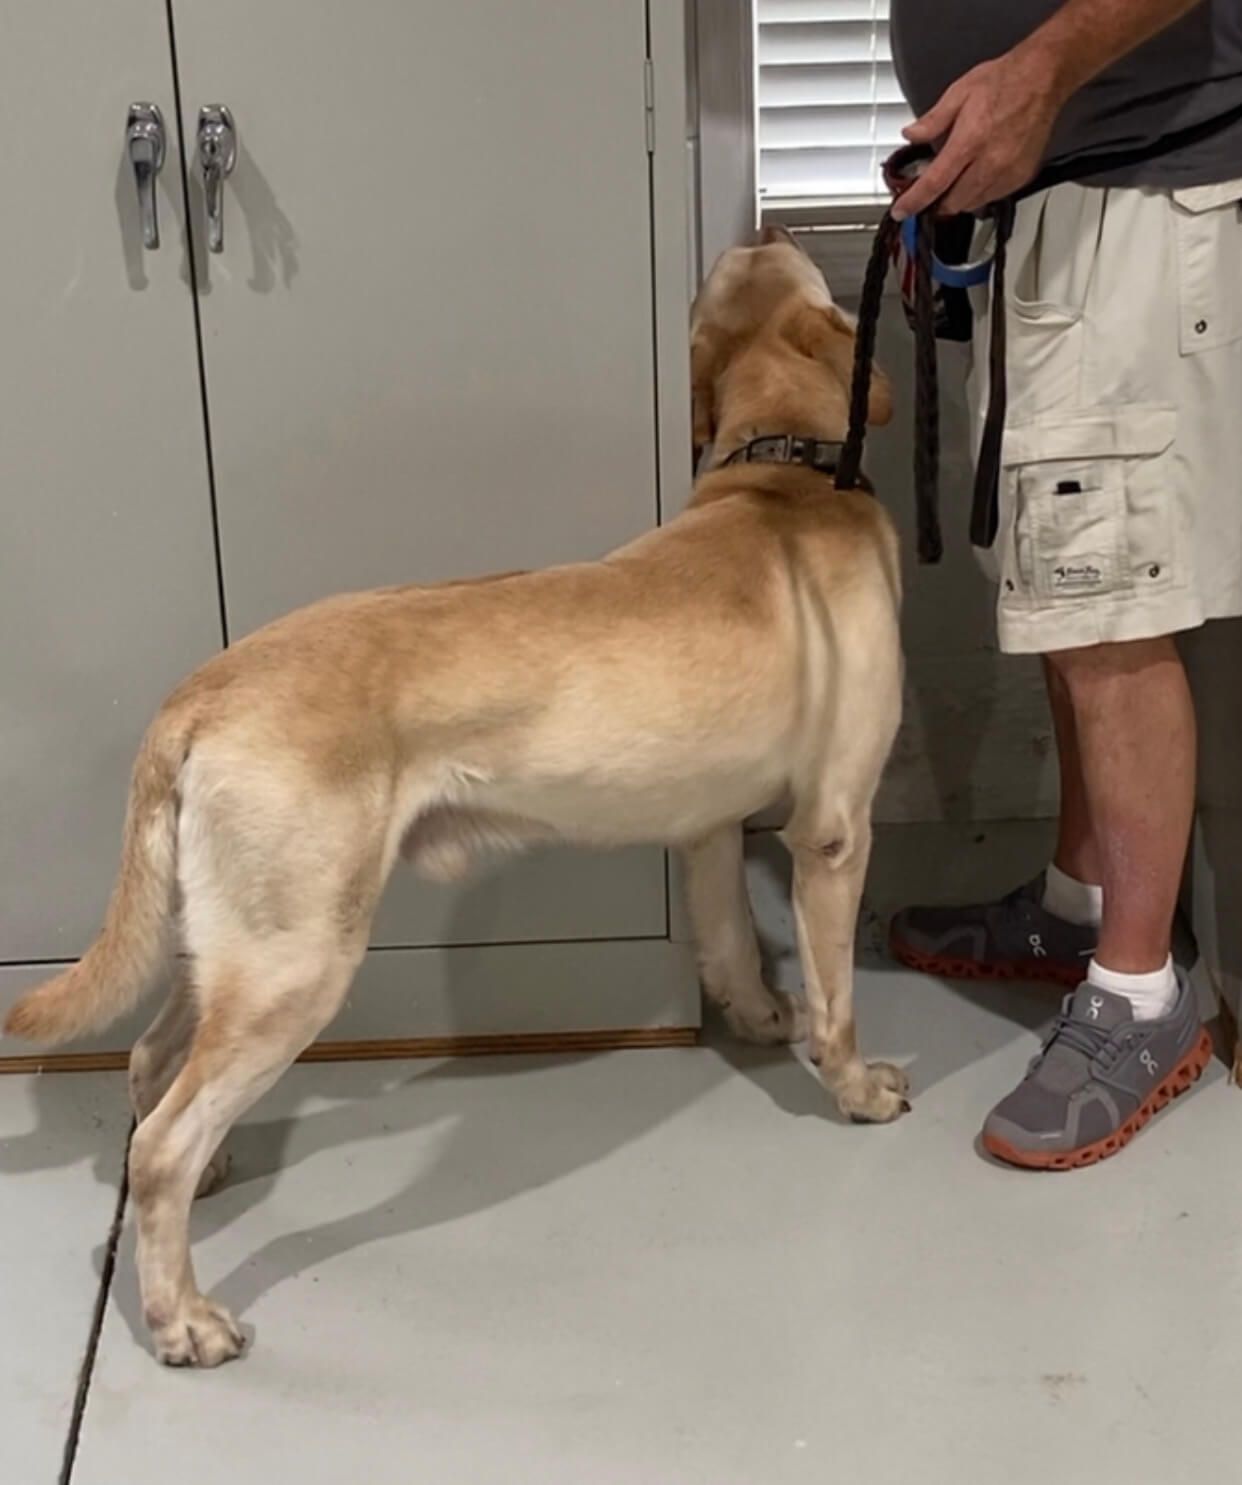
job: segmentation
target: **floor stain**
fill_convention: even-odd
[[[1059,1404],[1071,1392],[1085,1385],[1087,1381],[1086,1375],[1076,1372],[1043,1373],[1040,1379],[1041,1385],[1052,1402]]]

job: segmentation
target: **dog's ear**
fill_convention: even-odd
[[[715,385],[719,369],[722,347],[717,335],[698,327],[691,336],[692,439],[696,451],[706,447],[714,441],[716,426]]]
[[[790,338],[800,351],[828,366],[836,376],[848,394],[852,383],[856,328],[854,322],[834,304],[801,306],[795,313],[789,329]],[[892,416],[892,394],[890,380],[878,367],[873,365],[869,394],[867,419],[869,424],[879,426],[886,424]]]

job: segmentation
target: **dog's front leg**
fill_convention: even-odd
[[[739,823],[719,828],[684,850],[688,902],[695,935],[702,986],[707,997],[720,1006],[731,1029],[741,1039],[762,1044],[778,1044],[801,1040],[805,1033],[805,1015],[797,1000],[765,986],[744,871],[743,832]]]
[[[811,1057],[843,1113],[859,1122],[888,1122],[907,1110],[907,1078],[900,1068],[884,1063],[867,1064],[858,1052],[853,1006],[854,953],[856,926],[870,849],[870,829],[866,822],[852,830],[811,833],[792,827],[785,834],[794,858],[794,907],[810,1022]]]

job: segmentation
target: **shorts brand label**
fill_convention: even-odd
[[[1104,581],[1104,573],[1100,566],[1089,560],[1061,562],[1052,568],[1053,587],[1057,591],[1091,591],[1100,588]]]

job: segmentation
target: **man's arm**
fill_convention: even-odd
[[[1016,191],[1034,177],[1041,164],[1055,121],[1068,99],[1090,79],[1193,9],[1202,0],[1067,0],[1051,18],[1011,51],[970,71],[948,88],[939,101],[904,132],[911,143],[943,142],[935,160],[894,205],[894,216],[905,217],[934,205],[944,214],[977,210]]]

